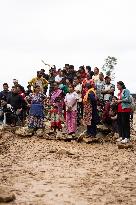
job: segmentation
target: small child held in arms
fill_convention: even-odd
[[[112,120],[112,130],[113,136],[118,133],[117,118],[117,103],[116,105],[117,98],[118,97],[114,96],[113,95],[112,100],[110,107],[110,112],[109,112],[111,120]]]
[[[78,96],[76,92],[74,90],[74,86],[70,84],[69,87],[69,93],[66,94],[65,98],[64,102],[65,100],[66,110],[66,121],[67,131],[68,135],[72,135],[70,136],[75,137],[75,135],[77,128],[77,102]]]

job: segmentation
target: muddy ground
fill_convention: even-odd
[[[73,142],[68,142],[51,140],[47,140],[36,136],[30,137],[20,137],[8,132],[2,133],[0,141],[0,183],[3,187],[7,187],[10,189],[10,193],[14,193],[16,197],[16,201],[7,204],[18,205],[94,205],[136,205],[136,147],[134,143],[134,149],[118,149],[117,144],[109,142],[89,144]]]

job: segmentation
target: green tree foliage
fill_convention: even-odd
[[[105,60],[105,62],[103,66],[102,67],[103,73],[104,71],[106,75],[110,76],[112,80],[115,78],[115,66],[117,63],[117,59],[114,57],[108,56]]]

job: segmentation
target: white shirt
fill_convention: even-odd
[[[61,82],[61,81],[63,77],[60,77],[58,74],[55,78],[55,82],[59,82],[57,83]]]
[[[75,90],[76,94],[77,92],[78,98],[78,102],[82,102],[82,84],[78,83],[80,84],[76,85]],[[78,94],[78,92],[79,92],[79,93]]]
[[[93,79],[95,84],[96,84],[99,79],[99,74],[97,75],[93,75],[92,78]]]
[[[77,102],[78,96],[76,92],[72,92],[74,93],[67,93],[65,97],[65,101],[64,99],[66,105],[66,109],[67,111],[69,106],[70,107],[71,105],[72,109],[70,110],[75,111],[77,110]]]
[[[104,91],[112,90],[111,89],[111,88],[115,89],[114,88],[113,84],[109,83],[111,84],[104,84]],[[110,99],[112,96],[112,94],[104,94],[104,100],[107,101],[105,100],[110,100]]]

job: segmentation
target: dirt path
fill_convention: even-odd
[[[132,150],[118,149],[116,144],[109,144],[111,143],[88,145],[74,142],[50,141],[36,137],[28,138],[21,138],[13,136],[6,151],[0,154],[0,178],[1,184],[9,187],[16,196],[16,201],[8,204],[27,205],[102,205],[127,205],[136,205],[136,149]],[[64,150],[70,151],[68,153]]]

